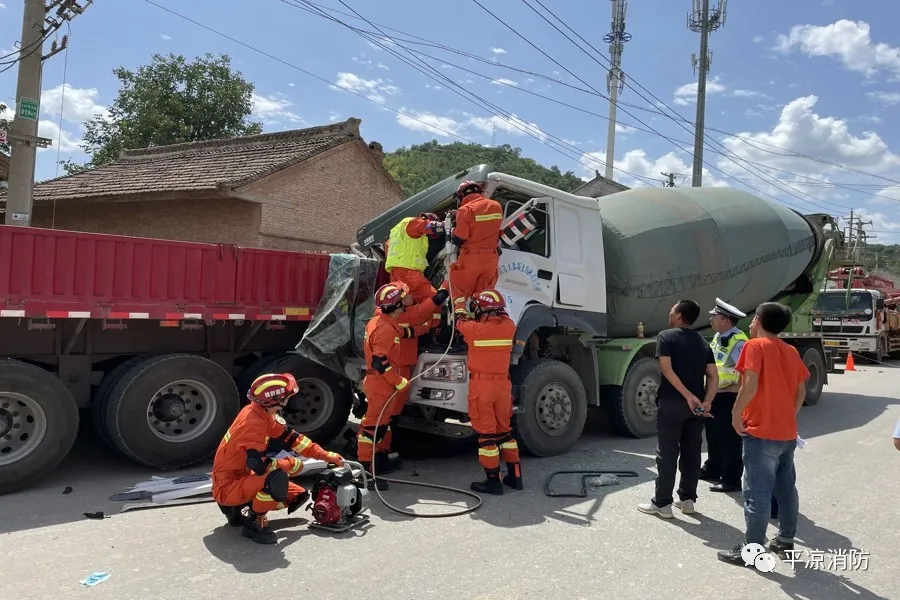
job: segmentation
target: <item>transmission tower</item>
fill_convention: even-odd
[[[674,180],[677,175],[676,173],[672,173],[660,172],[666,178],[663,182],[663,187],[676,187]]]
[[[632,34],[625,32],[625,17],[627,6],[627,0],[611,0],[612,10],[611,31],[603,37],[603,41],[609,44],[610,63],[611,63],[607,78],[607,87],[610,95],[609,108],[609,119],[606,154],[605,178],[613,179],[614,152],[616,127],[617,97],[624,90],[624,74],[621,69],[622,52],[625,44],[632,39]]]
[[[697,104],[693,161],[693,174],[692,187],[698,187],[702,185],[703,146],[704,139],[705,119],[706,81],[710,66],[712,55],[708,47],[709,34],[725,25],[727,0],[720,0],[717,6],[711,9],[709,5],[709,0],[693,0],[693,10],[688,16],[688,28],[695,32],[700,32],[701,38],[699,58],[696,54],[692,55],[692,66],[698,75]]]

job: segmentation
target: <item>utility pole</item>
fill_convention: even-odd
[[[87,0],[85,6],[81,6],[74,0],[54,0],[47,6],[43,0],[24,0],[23,22],[19,56],[15,114],[8,137],[11,148],[5,220],[6,225],[29,227],[31,223],[36,155],[37,148],[50,146],[53,140],[37,137],[40,106],[42,71],[43,62],[66,48],[68,41],[67,35],[63,37],[60,45],[53,41],[49,54],[43,55],[44,41],[65,22],[82,13],[93,1]],[[54,17],[48,15],[53,9],[57,9]]]
[[[715,8],[710,9],[709,0],[693,0],[693,10],[688,16],[688,28],[695,32],[699,32],[701,37],[699,57],[692,55],[692,65],[698,74],[697,105],[693,162],[692,187],[701,187],[702,182],[703,148],[705,124],[706,81],[711,62],[711,54],[708,43],[709,34],[725,24],[726,16],[727,0],[719,0],[719,4]]]
[[[663,172],[660,174],[667,178],[663,183],[663,187],[676,187],[674,181],[675,176],[676,178],[676,173],[669,173]]]
[[[607,87],[610,95],[609,100],[609,119],[606,152],[605,178],[613,179],[614,156],[618,95],[624,90],[624,74],[620,67],[624,44],[632,39],[632,34],[625,32],[625,15],[627,7],[627,0],[611,0],[612,10],[611,32],[604,36],[603,41],[609,44],[610,62],[611,63],[607,78]]]

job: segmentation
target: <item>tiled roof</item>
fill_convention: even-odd
[[[117,197],[164,193],[215,191],[223,191],[255,181],[334,147],[360,138],[359,119],[351,118],[344,122],[324,126],[237,138],[196,142],[124,151],[118,160],[95,169],[38,183],[34,189],[34,202],[83,198]],[[5,194],[0,194],[0,200],[5,200]]]

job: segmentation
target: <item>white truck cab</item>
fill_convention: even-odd
[[[825,347],[837,350],[841,355],[849,352],[870,354],[880,361],[891,351],[883,317],[884,309],[884,296],[879,290],[858,288],[849,289],[827,289],[820,295],[815,305],[813,325],[822,331]]]

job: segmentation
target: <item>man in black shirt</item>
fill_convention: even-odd
[[[670,329],[662,331],[657,337],[656,355],[663,375],[657,394],[657,418],[658,440],[656,461],[658,473],[654,497],[650,502],[637,506],[640,511],[666,518],[672,518],[673,493],[677,471],[682,472],[678,489],[679,500],[673,504],[687,514],[693,513],[701,465],[702,431],[718,386],[718,376],[714,356],[708,342],[698,333],[691,328],[700,316],[700,305],[690,300],[681,300],[671,308],[669,315]]]

